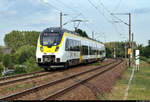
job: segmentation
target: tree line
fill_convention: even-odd
[[[1,73],[4,68],[7,69],[15,69],[15,73],[19,74],[20,73],[24,73],[36,71],[41,70],[36,63],[35,58],[36,46],[38,37],[40,33],[41,32],[33,31],[17,31],[15,30],[5,35],[4,41],[5,43],[5,48],[9,48],[11,49],[11,53],[9,54],[3,54],[1,48],[0,51],[1,51],[0,54],[0,71]],[[25,66],[27,67],[24,67]]]
[[[150,63],[150,41],[149,39],[148,44],[147,46],[143,46],[142,44],[138,45],[137,48],[138,49],[140,50],[140,59],[145,61],[149,63]]]

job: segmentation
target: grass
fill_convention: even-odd
[[[93,66],[101,66],[101,63],[100,62],[96,62],[91,64]]]
[[[23,84],[25,85],[21,85],[9,86],[1,90],[1,92],[5,92],[4,93],[8,91],[14,91],[18,89],[24,89],[28,88],[33,87],[33,84]]]
[[[128,94],[127,100],[150,100],[150,64],[148,64],[145,62],[141,61],[141,65],[140,70],[138,73],[136,70],[133,78],[131,82],[130,88]],[[106,93],[102,96],[98,97],[102,100],[123,100],[123,99],[125,92],[126,89],[128,85],[128,82],[132,72],[132,68],[128,68],[125,72],[121,79],[116,82],[116,84],[113,89],[111,93]]]

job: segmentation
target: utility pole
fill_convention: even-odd
[[[134,63],[134,34],[132,32],[132,66]]]
[[[130,49],[131,52],[129,53],[129,67],[131,67],[131,53],[132,53],[131,48],[132,47],[131,44],[131,13],[111,13],[111,15],[112,15],[121,22],[124,23],[124,24],[129,26],[129,46],[128,53]],[[128,15],[129,17],[129,24],[127,23],[115,16],[113,15]]]
[[[92,31],[92,39],[94,39],[94,31]]]
[[[62,12],[60,12],[60,28],[62,28]]]
[[[126,43],[126,39],[125,42],[125,61],[127,57],[126,56],[126,47],[127,49]]]
[[[129,13],[128,15],[129,15],[129,49],[131,49],[132,46],[131,44],[131,14]],[[134,52],[132,52],[129,54],[129,67],[131,67],[131,54]],[[133,51],[131,50],[131,51]]]
[[[114,58],[116,58],[116,48],[114,48]]]
[[[60,27],[61,29],[64,24],[62,26],[62,16],[66,16],[70,14],[63,14],[61,11],[60,13]]]

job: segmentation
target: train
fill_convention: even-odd
[[[106,51],[105,47],[103,43],[90,38],[79,36],[81,35],[73,31],[70,31],[66,29],[58,27],[51,27],[43,30],[40,34],[38,38],[36,52],[36,61],[40,67],[44,68],[46,71],[49,70],[53,68],[67,68],[71,66],[77,65],[83,63],[85,64],[88,63],[100,60],[104,60],[106,56]]]

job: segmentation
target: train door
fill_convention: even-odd
[[[66,51],[65,55],[67,55],[65,57],[67,62],[68,59],[69,61],[70,55],[69,53],[70,49],[69,39],[66,39],[66,45],[65,49],[66,47],[65,53]]]

